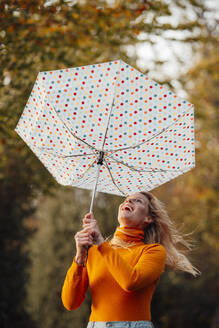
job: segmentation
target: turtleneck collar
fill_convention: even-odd
[[[126,242],[135,242],[144,243],[144,230],[136,227],[132,227],[125,226],[121,227],[117,227],[115,232],[114,235],[115,236],[121,239]]]

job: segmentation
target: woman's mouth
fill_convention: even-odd
[[[130,206],[126,205],[122,207],[122,210],[125,210],[131,212],[133,211],[133,208]]]

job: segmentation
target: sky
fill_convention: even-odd
[[[130,45],[126,50],[131,57],[133,54],[137,55],[137,64],[140,69],[147,70],[150,78],[160,80],[171,80],[173,85],[177,91],[177,94],[182,97],[186,97],[186,93],[181,88],[181,86],[177,79],[180,75],[186,73],[194,64],[195,60],[197,60],[199,56],[199,51],[195,53],[190,44],[179,41],[188,36],[197,34],[198,30],[196,29],[192,34],[188,31],[180,32],[182,31],[166,31],[161,35],[145,35],[145,33],[140,34],[139,39],[151,39],[154,44],[153,46],[147,41],[137,45],[136,47]],[[205,15],[209,23],[219,20],[219,0],[203,0],[208,7],[212,12],[206,12]],[[176,27],[180,20],[181,12],[175,5],[173,1],[171,6],[172,16],[159,17],[159,21],[162,23],[171,23]],[[192,21],[196,19],[195,13],[189,8],[186,13],[186,18]],[[159,68],[154,62],[154,59],[164,62]],[[172,38],[179,40],[177,41],[173,41],[169,39]],[[217,26],[217,32],[219,32],[219,26]]]

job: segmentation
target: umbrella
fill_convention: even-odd
[[[144,191],[149,191],[171,180],[195,167],[194,124],[194,108],[192,104],[176,95],[165,87],[157,83],[131,66],[121,60],[117,60],[97,64],[65,69],[49,71],[39,73],[21,117],[15,129],[56,180],[61,184],[93,190],[90,211],[91,212],[96,191],[125,196],[131,192]]]

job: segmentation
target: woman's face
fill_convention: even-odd
[[[142,194],[138,192],[130,195],[129,195],[119,207],[118,216],[118,221],[120,225],[120,227],[126,226],[139,228],[141,229],[150,222],[152,221],[151,219],[147,218],[148,212],[149,211],[148,206],[148,199]]]

